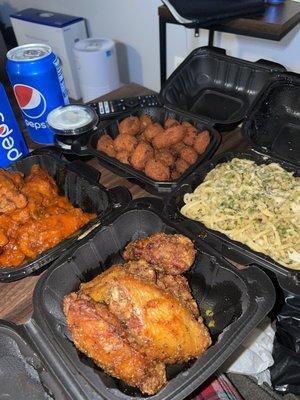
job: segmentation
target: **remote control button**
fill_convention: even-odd
[[[129,107],[133,107],[138,106],[140,102],[139,101],[137,98],[128,98],[130,99],[125,99],[125,105]]]
[[[105,101],[104,104],[105,113],[109,113],[110,111],[108,101]]]
[[[100,114],[104,114],[104,112],[103,103],[101,102],[99,102],[99,110]]]
[[[116,111],[114,109],[113,102],[110,102],[111,113],[112,112]]]

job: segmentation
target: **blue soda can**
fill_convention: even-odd
[[[8,98],[5,90],[2,84],[0,82],[0,167],[6,167],[13,162],[24,156],[28,155],[28,149],[26,143],[20,130],[15,117]]]
[[[54,144],[54,134],[48,127],[46,123],[47,117],[49,112],[58,107],[69,103],[67,92],[65,85],[60,62],[56,55],[52,52],[51,47],[45,44],[27,44],[11,49],[7,54],[7,61],[6,68],[9,79],[14,91],[15,97],[22,112],[25,123],[30,136],[33,141],[42,144]]]

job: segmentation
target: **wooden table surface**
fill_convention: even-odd
[[[18,281],[9,283],[0,283],[0,319],[4,319],[21,325],[30,319],[32,312],[32,296],[34,288],[41,274],[40,275],[30,276]],[[98,169],[101,173],[101,178],[100,182],[108,188],[120,185],[126,186],[131,192],[134,198],[145,196],[151,196],[150,194],[139,187],[116,175],[99,165],[96,159],[91,159],[89,164]],[[247,149],[249,146],[246,141],[242,136],[239,127],[234,131],[222,134],[222,142],[216,154],[233,149],[242,151]],[[106,99],[110,99],[140,95],[151,93],[152,91],[136,84],[131,84],[125,86],[118,90],[111,93],[110,96],[105,96]]]

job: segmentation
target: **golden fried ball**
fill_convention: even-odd
[[[143,134],[144,134],[146,139],[150,142],[151,142],[154,137],[158,134],[162,132],[164,132],[163,128],[159,123],[156,123],[149,125],[145,130]]]
[[[138,143],[136,138],[135,137],[128,134],[121,134],[117,136],[117,137],[114,141],[114,145],[116,152],[126,151],[130,153],[133,151],[137,144]]]
[[[124,134],[133,135],[133,136],[139,133],[141,128],[141,126],[139,118],[134,116],[131,116],[126,118],[119,123],[119,134]]]
[[[116,152],[114,146],[114,142],[112,138],[109,135],[105,134],[99,138],[97,145],[97,148],[98,150],[103,152],[109,156],[111,157],[115,157]]]
[[[176,169],[172,171],[171,174],[171,180],[174,181],[180,178],[181,174],[182,173],[178,172]]]
[[[130,154],[129,152],[122,150],[124,151],[117,152],[115,158],[122,163],[127,164],[129,164],[129,160]]]
[[[178,126],[173,126],[167,129],[163,132],[155,136],[152,142],[154,147],[157,149],[161,149],[164,148],[169,147],[183,140],[184,134],[184,128],[180,125],[176,125]]]
[[[171,147],[170,151],[171,149],[172,155],[173,153],[176,157],[177,156],[179,155],[181,151],[185,146],[183,142],[179,142],[175,144]]]
[[[167,129],[173,126],[175,126],[179,125],[179,122],[176,120],[172,118],[167,118],[164,124],[164,128]]]
[[[180,158],[178,159],[177,159],[175,163],[175,167],[178,173],[182,174],[181,175],[188,169],[190,165],[184,160]]]
[[[170,167],[174,164],[175,160],[175,158],[171,153],[171,152],[166,149],[161,149],[163,150],[156,150],[155,153],[155,157],[156,161],[159,161],[163,163],[167,166]]]
[[[155,159],[151,159],[146,163],[145,167],[145,171],[144,171],[146,175],[156,181],[169,181],[170,179],[170,171],[168,167],[166,165],[159,161],[153,160]]]
[[[152,120],[152,118],[148,115],[142,115],[142,117],[141,115],[139,119],[140,121],[140,131],[143,132],[147,127],[153,123]]]
[[[205,151],[210,142],[210,136],[209,131],[205,130],[197,135],[197,136],[194,143],[194,148],[198,154],[203,154]]]
[[[145,167],[146,162],[150,159],[153,158],[154,153],[153,149],[148,143],[141,141],[134,150],[130,158],[130,163],[135,169],[139,170],[143,170]]]
[[[193,125],[188,122],[183,122],[182,125],[185,129],[185,133],[183,141],[187,146],[193,146],[195,139],[197,135],[197,130]]]
[[[180,152],[180,158],[181,158],[187,162],[190,165],[194,164],[197,160],[198,156],[198,154],[194,149],[194,148],[189,146],[185,146]]]

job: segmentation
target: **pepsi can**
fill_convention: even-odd
[[[28,149],[25,141],[20,130],[13,112],[8,98],[6,94],[5,90],[2,84],[0,82],[0,167],[7,167],[11,163],[24,156],[28,154]]]
[[[6,70],[19,106],[22,112],[25,123],[31,138],[35,142],[42,144],[54,144],[54,134],[48,127],[46,121],[49,112],[58,107],[69,103],[61,67],[59,60],[48,45],[44,44],[27,44],[11,49],[7,54],[7,59]]]

